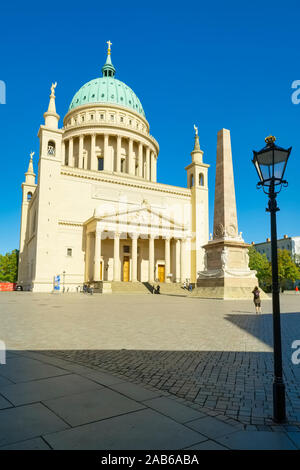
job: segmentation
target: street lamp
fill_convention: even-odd
[[[283,149],[275,144],[275,137],[269,136],[265,138],[266,146],[258,152],[253,151],[253,162],[260,180],[256,187],[263,187],[263,191],[267,194],[269,198],[267,212],[270,212],[271,220],[271,249],[272,271],[272,293],[273,315],[274,360],[273,402],[273,412],[275,421],[280,422],[286,420],[285,399],[285,386],[282,373],[282,358],[281,337],[280,314],[279,286],[278,279],[277,231],[276,222],[276,213],[279,209],[277,205],[276,196],[281,191],[282,187],[288,184],[283,178],[287,163],[292,147],[288,149]]]

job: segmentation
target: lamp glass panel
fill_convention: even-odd
[[[275,164],[281,162],[285,162],[287,160],[288,156],[288,152],[284,150],[275,150],[274,153],[274,162]]]
[[[274,177],[280,179],[284,178],[283,177],[284,169],[285,169],[286,161],[282,161],[277,163],[274,165]]]

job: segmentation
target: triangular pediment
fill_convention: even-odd
[[[177,221],[172,218],[165,215],[147,206],[137,208],[122,210],[102,215],[97,213],[96,218],[104,223],[113,223],[133,225],[144,226],[148,226],[164,228],[171,229],[177,229],[182,230],[184,226]]]

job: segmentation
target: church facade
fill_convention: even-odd
[[[103,281],[112,282],[161,282],[180,283],[185,281],[196,282],[198,272],[203,270],[204,254],[203,246],[208,242],[208,165],[203,162],[203,153],[200,147],[197,127],[190,165],[185,168],[187,175],[187,188],[157,183],[158,142],[150,134],[150,128],[140,101],[135,94],[127,85],[115,78],[115,69],[111,60],[111,43],[108,41],[108,53],[106,62],[102,69],[102,77],[94,79],[83,85],[75,95],[60,129],[58,123],[60,118],[56,111],[55,98],[56,83],[52,85],[48,110],[44,114],[45,124],[40,126],[38,135],[40,143],[37,179],[34,172],[32,152],[22,188],[22,204],[18,282],[27,290],[38,292],[53,292],[55,277],[60,276],[64,288],[73,291],[81,284]]]

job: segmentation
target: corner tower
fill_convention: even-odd
[[[209,226],[208,217],[208,169],[210,165],[203,163],[203,151],[200,149],[198,129],[194,124],[195,134],[194,150],[191,152],[192,162],[185,168],[187,172],[187,185],[191,190],[191,219],[192,223],[191,258],[191,282],[195,283],[197,279],[197,273],[203,269],[204,263],[204,251],[202,247],[207,243],[208,239]]]
[[[51,85],[51,91],[48,109],[44,114],[45,121],[45,125],[41,125],[38,134],[40,141],[40,151],[38,169],[37,219],[36,236],[35,271],[32,283],[32,287],[33,291],[38,291],[51,290],[53,285],[53,276],[58,272],[56,249],[57,251],[57,245],[58,218],[60,173],[61,163],[61,151],[63,130],[58,129],[59,116],[56,112],[55,99],[55,90],[57,83]]]

